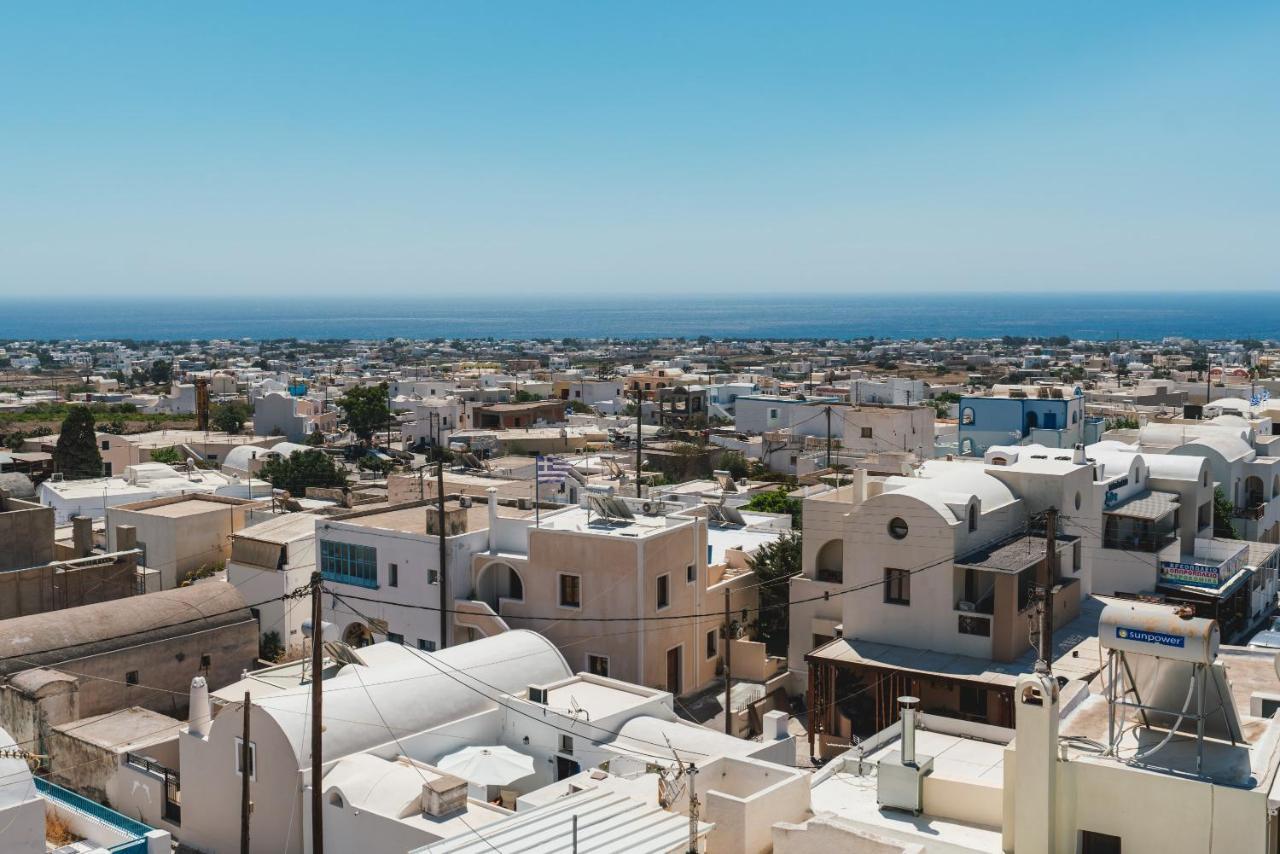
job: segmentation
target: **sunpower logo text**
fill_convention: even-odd
[[[1121,639],[1170,647],[1181,648],[1185,647],[1185,638],[1181,636],[1124,627],[1116,627],[1116,637]]]

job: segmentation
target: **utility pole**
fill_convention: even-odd
[[[387,453],[392,452],[392,384],[387,383]]]
[[[689,785],[689,833],[688,854],[698,854],[697,833],[698,826],[699,802],[696,791],[696,776],[698,770],[693,762],[688,765]]]
[[[637,383],[636,394],[637,415],[636,436],[636,498],[642,498],[642,483],[641,479],[642,459],[642,393]]]
[[[323,774],[322,731],[322,661],[323,655],[321,585],[321,573],[317,571],[311,575],[312,620],[311,679],[311,777],[312,795],[311,800],[312,854],[323,854],[323,816],[322,779]]]
[[[449,611],[447,593],[448,588],[445,496],[444,489],[444,454],[438,450],[437,481],[438,538],[439,548],[440,636],[439,650],[446,648],[449,619]]]
[[[250,692],[246,690],[244,695],[242,740],[240,761],[241,775],[241,825],[240,848],[241,854],[249,854],[250,848],[250,815],[251,811],[250,790],[251,762],[250,739]]]
[[[826,467],[830,469],[832,465],[831,458],[832,444],[831,421],[831,408],[828,404],[825,409],[826,421]]]
[[[730,592],[727,588],[724,592],[724,625],[725,647],[725,731],[726,735],[732,735],[732,708],[731,701],[732,673],[731,668],[732,646],[732,639],[730,630],[731,620],[731,609]]]
[[[1051,668],[1051,660],[1053,613],[1053,587],[1056,583],[1057,572],[1056,532],[1058,511],[1056,507],[1050,507],[1045,512],[1045,539],[1046,555],[1044,565],[1044,582],[1039,619],[1038,658],[1036,665],[1037,672],[1048,673]]]

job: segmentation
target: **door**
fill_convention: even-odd
[[[561,756],[556,756],[556,777],[557,781],[561,780],[574,775],[580,772],[580,768],[579,763],[571,759]]]
[[[667,690],[674,695],[680,695],[682,683],[682,647],[677,646],[667,651],[667,660],[666,664],[667,676]]]

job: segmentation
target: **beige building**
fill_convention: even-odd
[[[194,571],[225,561],[231,550],[231,535],[244,527],[246,511],[257,503],[246,499],[204,494],[187,494],[107,507],[108,550],[117,549],[116,526],[127,525],[134,529],[137,548],[142,551],[141,564],[160,574],[160,587],[167,590],[179,585]]]
[[[508,626],[536,630],[553,641],[576,670],[617,678],[682,695],[700,689],[722,674],[724,662],[723,611],[727,590],[735,623],[753,620],[759,592],[747,561],[764,544],[778,539],[790,522],[767,514],[742,514],[745,525],[710,521],[705,508],[667,512],[649,504],[625,499],[631,517],[604,518],[586,508],[574,507],[543,517],[538,525],[524,525],[524,537],[497,537],[489,551],[473,557],[474,599]],[[755,649],[761,675],[773,676],[777,661],[765,660],[763,649]],[[736,671],[747,661],[734,661]],[[471,619],[459,614],[460,623]]]

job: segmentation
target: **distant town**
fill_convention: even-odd
[[[929,340],[729,340],[699,339],[10,341],[0,344],[0,761],[6,781],[4,851],[117,852],[505,851],[806,852],[1274,851],[1280,744],[1280,625],[1280,341],[1080,341],[1062,337]]]

